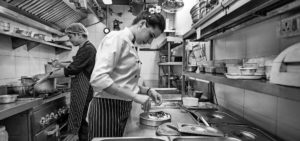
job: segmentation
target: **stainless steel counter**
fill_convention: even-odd
[[[23,99],[18,99],[16,102],[7,104],[0,104],[0,120],[4,119],[11,116],[22,112],[30,109],[43,103],[43,100],[40,98],[21,98]]]
[[[141,105],[136,103],[133,103],[133,108],[132,106],[131,114],[127,122],[124,133],[123,137],[139,137],[143,136],[143,137],[147,136],[148,137],[152,137],[156,136],[156,131],[157,127],[153,127],[144,125],[141,125],[139,122],[139,114],[143,112],[141,109]],[[177,124],[177,122],[186,123],[195,124],[196,122],[189,113],[187,113],[184,111],[180,109],[157,109],[157,110],[166,112],[171,114],[172,117],[171,122],[175,124]]]

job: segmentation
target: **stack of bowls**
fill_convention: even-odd
[[[206,2],[204,0],[200,0],[196,5],[194,5],[190,11],[191,16],[193,21],[193,23],[195,23],[201,19],[205,14],[206,12],[206,7],[205,9]]]

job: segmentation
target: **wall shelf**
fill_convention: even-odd
[[[182,65],[182,62],[166,62],[162,63],[158,63],[158,65],[163,66],[168,66],[168,65],[172,66],[176,66],[177,64],[177,66]]]
[[[293,1],[294,0],[279,1],[281,0],[228,0],[226,8],[222,7],[223,8],[217,7],[211,12],[205,16],[200,20],[196,23],[193,26],[194,29],[199,29],[201,34],[199,38],[195,40],[198,41],[202,41],[207,39],[215,35],[224,33],[224,32],[249,21],[253,19],[263,17],[268,17],[268,12],[280,7],[280,6],[284,5]],[[261,18],[261,21],[265,19]]]
[[[201,73],[197,73],[183,72],[183,75],[190,77],[209,81],[222,84],[227,85],[234,87],[245,89],[257,92],[263,93],[274,96],[288,99],[300,101],[300,88],[294,87],[285,86],[276,84],[273,84],[267,81],[263,80],[241,80],[229,79],[227,78],[223,75],[217,74]]]
[[[12,46],[14,50],[15,49],[26,44],[27,45],[27,49],[28,51],[37,46],[41,44],[47,45],[52,47],[56,48],[56,52],[58,53],[62,51],[71,50],[71,48],[66,46],[59,45],[52,43],[37,39],[29,37],[14,33],[8,32],[0,31],[0,34],[5,35],[11,37],[12,42]]]

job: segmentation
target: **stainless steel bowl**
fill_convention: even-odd
[[[0,95],[0,103],[2,104],[15,102],[17,100],[17,96],[19,95]]]
[[[187,66],[186,71],[191,72],[195,72],[197,70],[198,66]]]
[[[152,113],[150,112],[143,112],[145,113],[141,113],[140,116],[140,123],[144,125],[153,126],[158,126],[162,124],[167,122],[171,122],[171,116],[169,113],[165,113],[168,114],[170,117],[170,118],[162,120],[149,119],[149,113]]]

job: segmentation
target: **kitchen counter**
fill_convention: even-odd
[[[0,104],[0,120],[4,119],[11,116],[22,112],[30,109],[43,103],[43,100],[40,98],[18,98],[16,102],[7,104]]]
[[[139,122],[139,114],[143,112],[141,108],[141,105],[136,103],[133,103],[133,104],[130,116],[127,122],[124,133],[123,137],[139,137],[143,136],[152,137],[156,136],[156,131],[157,127],[153,127],[144,125],[141,125]],[[173,109],[169,108],[171,109],[162,109],[150,110],[153,111],[163,111],[171,114],[171,122],[175,124],[177,124],[177,122],[185,123],[196,124],[196,122],[190,114],[180,109]]]

